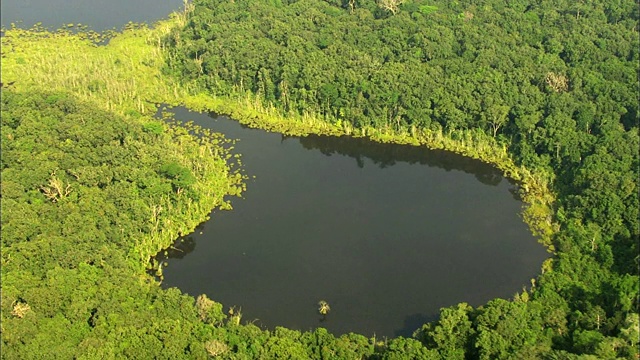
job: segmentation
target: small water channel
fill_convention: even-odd
[[[290,137],[245,127],[225,117],[191,112],[183,108],[175,108],[176,120],[190,121],[237,140],[234,151],[241,154],[244,168],[250,177],[243,199],[232,199],[233,211],[217,211],[191,235],[180,240],[179,251],[171,251],[164,272],[163,287],[177,287],[194,296],[204,293],[227,307],[241,308],[244,320],[266,328],[281,326],[302,330],[325,327],[336,334],[352,332],[381,336],[408,336],[424,322],[437,318],[440,308],[463,302],[478,306],[495,297],[511,297],[537,275],[547,252],[533,237],[519,216],[523,203],[518,199],[516,186],[502,177],[499,171],[484,163],[450,153],[409,146],[381,144],[361,139],[322,136]],[[328,301],[332,310],[326,318],[317,313],[317,302]]]

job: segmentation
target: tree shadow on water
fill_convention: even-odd
[[[404,322],[402,328],[394,331],[394,336],[397,337],[401,336],[404,337],[412,337],[413,333],[417,330],[421,328],[423,324],[435,321],[439,318],[438,314],[428,315],[416,313],[405,317]]]
[[[167,258],[174,259],[180,259],[184,258],[187,254],[192,252],[195,250],[196,244],[194,237],[191,235],[179,238],[167,251]]]

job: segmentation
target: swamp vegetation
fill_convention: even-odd
[[[636,358],[638,354],[638,53],[638,8],[633,1],[554,2],[396,1],[231,1],[199,0],[152,28],[138,24],[114,35],[106,46],[97,46],[87,34],[38,28],[2,30],[2,323],[2,357],[7,359],[78,358],[278,358],[484,358]],[[242,176],[219,136],[209,133],[193,138],[186,129],[152,120],[155,104],[162,102],[228,114],[242,122],[282,133],[366,136],[381,142],[396,142],[452,150],[493,164],[522,184],[526,221],[556,257],[546,262],[532,288],[474,309],[463,303],[442,309],[440,319],[416,329],[413,338],[376,339],[354,334],[335,337],[322,328],[303,333],[280,327],[271,332],[243,322],[238,311],[224,312],[222,306],[203,295],[196,300],[175,289],[163,290],[144,272],[150,256],[191,230],[216,206],[229,207],[227,196],[242,193]]]

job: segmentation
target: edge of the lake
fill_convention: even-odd
[[[151,118],[158,104],[165,103],[173,106],[182,105],[191,110],[211,112],[225,115],[248,126],[289,135],[305,136],[310,134],[360,137],[383,143],[407,144],[437,150],[446,150],[490,164],[500,170],[505,177],[518,183],[521,197],[525,205],[522,216],[532,233],[552,253],[556,252],[551,237],[558,227],[553,221],[555,196],[550,189],[553,179],[551,174],[536,173],[516,164],[508,152],[505,144],[479,131],[456,130],[436,132],[413,128],[406,131],[372,128],[354,129],[345,123],[331,123],[314,114],[281,114],[270,104],[264,104],[249,92],[227,97],[214,96],[197,89],[194,85],[169,78],[162,70],[164,62],[157,59],[164,56],[162,38],[175,28],[186,23],[186,15],[181,13],[171,13],[167,19],[156,22],[151,26],[133,26],[115,33],[108,44],[100,47],[81,31],[58,30],[54,33],[42,28],[25,30],[17,28],[3,30],[10,52],[17,52],[3,61],[2,82],[20,81],[13,86],[20,90],[40,89],[68,91],[104,109],[126,117],[156,121]],[[111,76],[106,91],[92,91],[97,75],[111,75],[121,63],[122,57],[132,64],[124,72],[125,76]],[[36,54],[29,57],[35,62],[42,60],[39,68],[33,68],[34,63],[25,60],[22,54]],[[542,272],[551,267],[552,257],[542,264]],[[168,236],[164,248],[169,247],[173,241]],[[72,71],[77,74],[71,81],[67,75]],[[191,224],[202,222],[204,219],[192,219]],[[103,58],[116,59],[106,64]],[[55,73],[46,70],[52,68],[60,69]],[[57,53],[55,58],[46,56],[53,52]],[[11,41],[20,38],[20,45]],[[90,60],[91,55],[100,59]]]

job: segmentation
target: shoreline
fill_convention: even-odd
[[[150,25],[131,26],[119,32],[111,33],[108,45],[97,45],[84,33],[60,29],[53,33],[43,28],[27,29],[14,28],[5,31],[9,56],[3,63],[2,82],[18,81],[14,86],[25,92],[31,88],[69,91],[84,100],[90,101],[100,108],[131,118],[150,117],[157,110],[155,104],[163,103],[173,106],[180,105],[194,111],[205,111],[225,115],[247,126],[286,135],[305,136],[311,134],[364,138],[380,143],[394,143],[447,151],[482,161],[500,170],[505,177],[517,183],[524,206],[521,215],[531,232],[550,253],[556,254],[551,237],[558,227],[552,222],[555,197],[550,190],[551,177],[535,173],[524,167],[516,165],[504,145],[480,131],[455,131],[447,133],[416,129],[403,130],[366,128],[356,130],[345,123],[332,123],[311,114],[282,114],[271,105],[265,105],[256,97],[250,94],[242,94],[226,98],[212,96],[162,74],[163,56],[162,37],[185,21],[184,14],[173,13],[166,19]],[[164,241],[162,249],[169,247],[175,239],[171,236]],[[27,44],[13,44],[14,39],[28,39]],[[190,223],[206,221],[204,219],[191,219]],[[17,74],[26,74],[19,81]],[[29,61],[22,55],[31,54]],[[80,70],[71,75],[69,70]],[[56,56],[47,56],[54,51]],[[81,62],[78,69],[73,67]],[[125,63],[129,68],[123,69]]]

